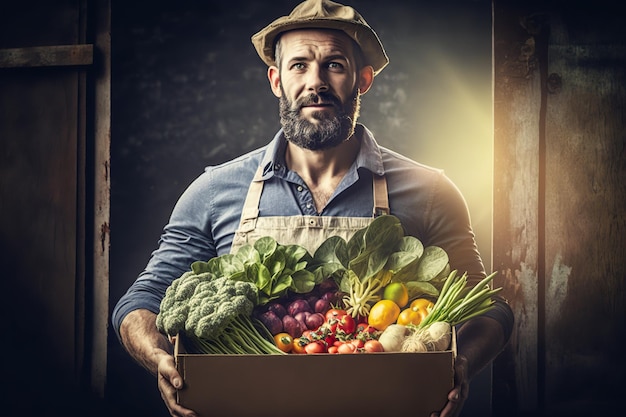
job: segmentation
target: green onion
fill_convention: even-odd
[[[442,288],[440,294],[431,311],[416,328],[424,328],[435,322],[446,322],[453,326],[463,323],[468,320],[479,315],[483,314],[492,308],[494,303],[492,296],[499,292],[503,288],[491,289],[490,284],[497,272],[495,272],[485,278],[479,283],[468,291],[466,291],[467,281],[467,274],[457,275],[457,271],[453,270],[446,279]]]

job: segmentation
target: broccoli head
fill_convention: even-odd
[[[161,332],[170,335],[175,335],[185,328],[185,323],[187,320],[191,305],[189,301],[193,296],[199,284],[203,282],[209,282],[215,278],[211,273],[206,273],[196,274],[192,271],[187,271],[180,277],[172,282],[167,289],[164,297],[160,305],[160,310],[156,320],[157,329]]]
[[[200,283],[197,287],[191,300],[187,319],[185,323],[185,331],[189,334],[194,334],[197,338],[212,339],[217,338],[238,315],[251,316],[253,309],[258,303],[258,289],[252,282],[236,281],[226,277],[223,277]]]

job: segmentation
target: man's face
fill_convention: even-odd
[[[281,122],[286,138],[291,142],[303,148],[313,150],[321,150],[335,147],[353,135],[360,105],[360,94],[358,88],[358,73],[351,39],[341,32],[329,30],[297,30],[282,34],[280,41],[280,114]]]

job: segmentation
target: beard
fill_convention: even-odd
[[[358,89],[355,89],[344,106],[340,99],[329,93],[323,92],[311,94],[291,102],[283,90],[279,102],[280,120],[285,137],[288,141],[302,148],[310,150],[321,150],[333,148],[342,143],[353,135],[360,108],[360,95]],[[305,106],[321,102],[332,105],[334,109],[334,115],[322,111],[314,112],[310,115],[317,122],[311,122],[301,115],[301,109]]]

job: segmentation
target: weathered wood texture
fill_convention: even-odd
[[[57,46],[36,47],[22,48],[14,48],[0,49],[0,68],[17,68],[34,67],[57,66],[74,66],[91,65],[93,62],[93,45],[59,45]]]
[[[95,2],[31,0],[2,5],[0,13],[0,172],[0,267],[4,297],[0,307],[5,332],[12,343],[2,343],[2,357],[11,359],[4,366],[8,379],[13,381],[3,397],[3,415],[78,415],[96,415],[98,408],[91,400],[104,395],[104,372],[106,368],[106,340],[108,272],[108,248],[92,255],[94,232],[91,222],[104,220],[109,213],[108,178],[93,178],[105,170],[95,170],[94,163],[108,161],[108,123],[102,123],[94,111],[93,102],[98,100],[103,117],[110,117],[106,110],[111,98],[105,93],[109,82],[101,82],[95,87],[95,79],[109,77],[100,55],[97,68],[93,66],[93,28],[88,16],[95,17]],[[108,244],[108,228],[104,237],[97,233],[98,248]],[[109,1],[101,0],[98,5],[106,11]],[[103,34],[109,35],[110,27],[98,27]],[[101,307],[98,312],[94,306],[99,299]],[[98,204],[98,212],[93,214],[94,204]]]
[[[591,6],[581,2],[564,4],[536,5],[526,2],[496,1],[494,17],[495,51],[495,91],[494,101],[495,133],[494,269],[501,271],[500,282],[516,313],[517,323],[512,343],[497,362],[495,370],[497,410],[506,416],[540,411],[552,415],[575,416],[601,412],[616,403],[623,388],[625,362],[619,342],[625,340],[626,296],[625,288],[626,266],[626,123],[624,116],[626,96],[626,41],[623,16],[605,4]]]

